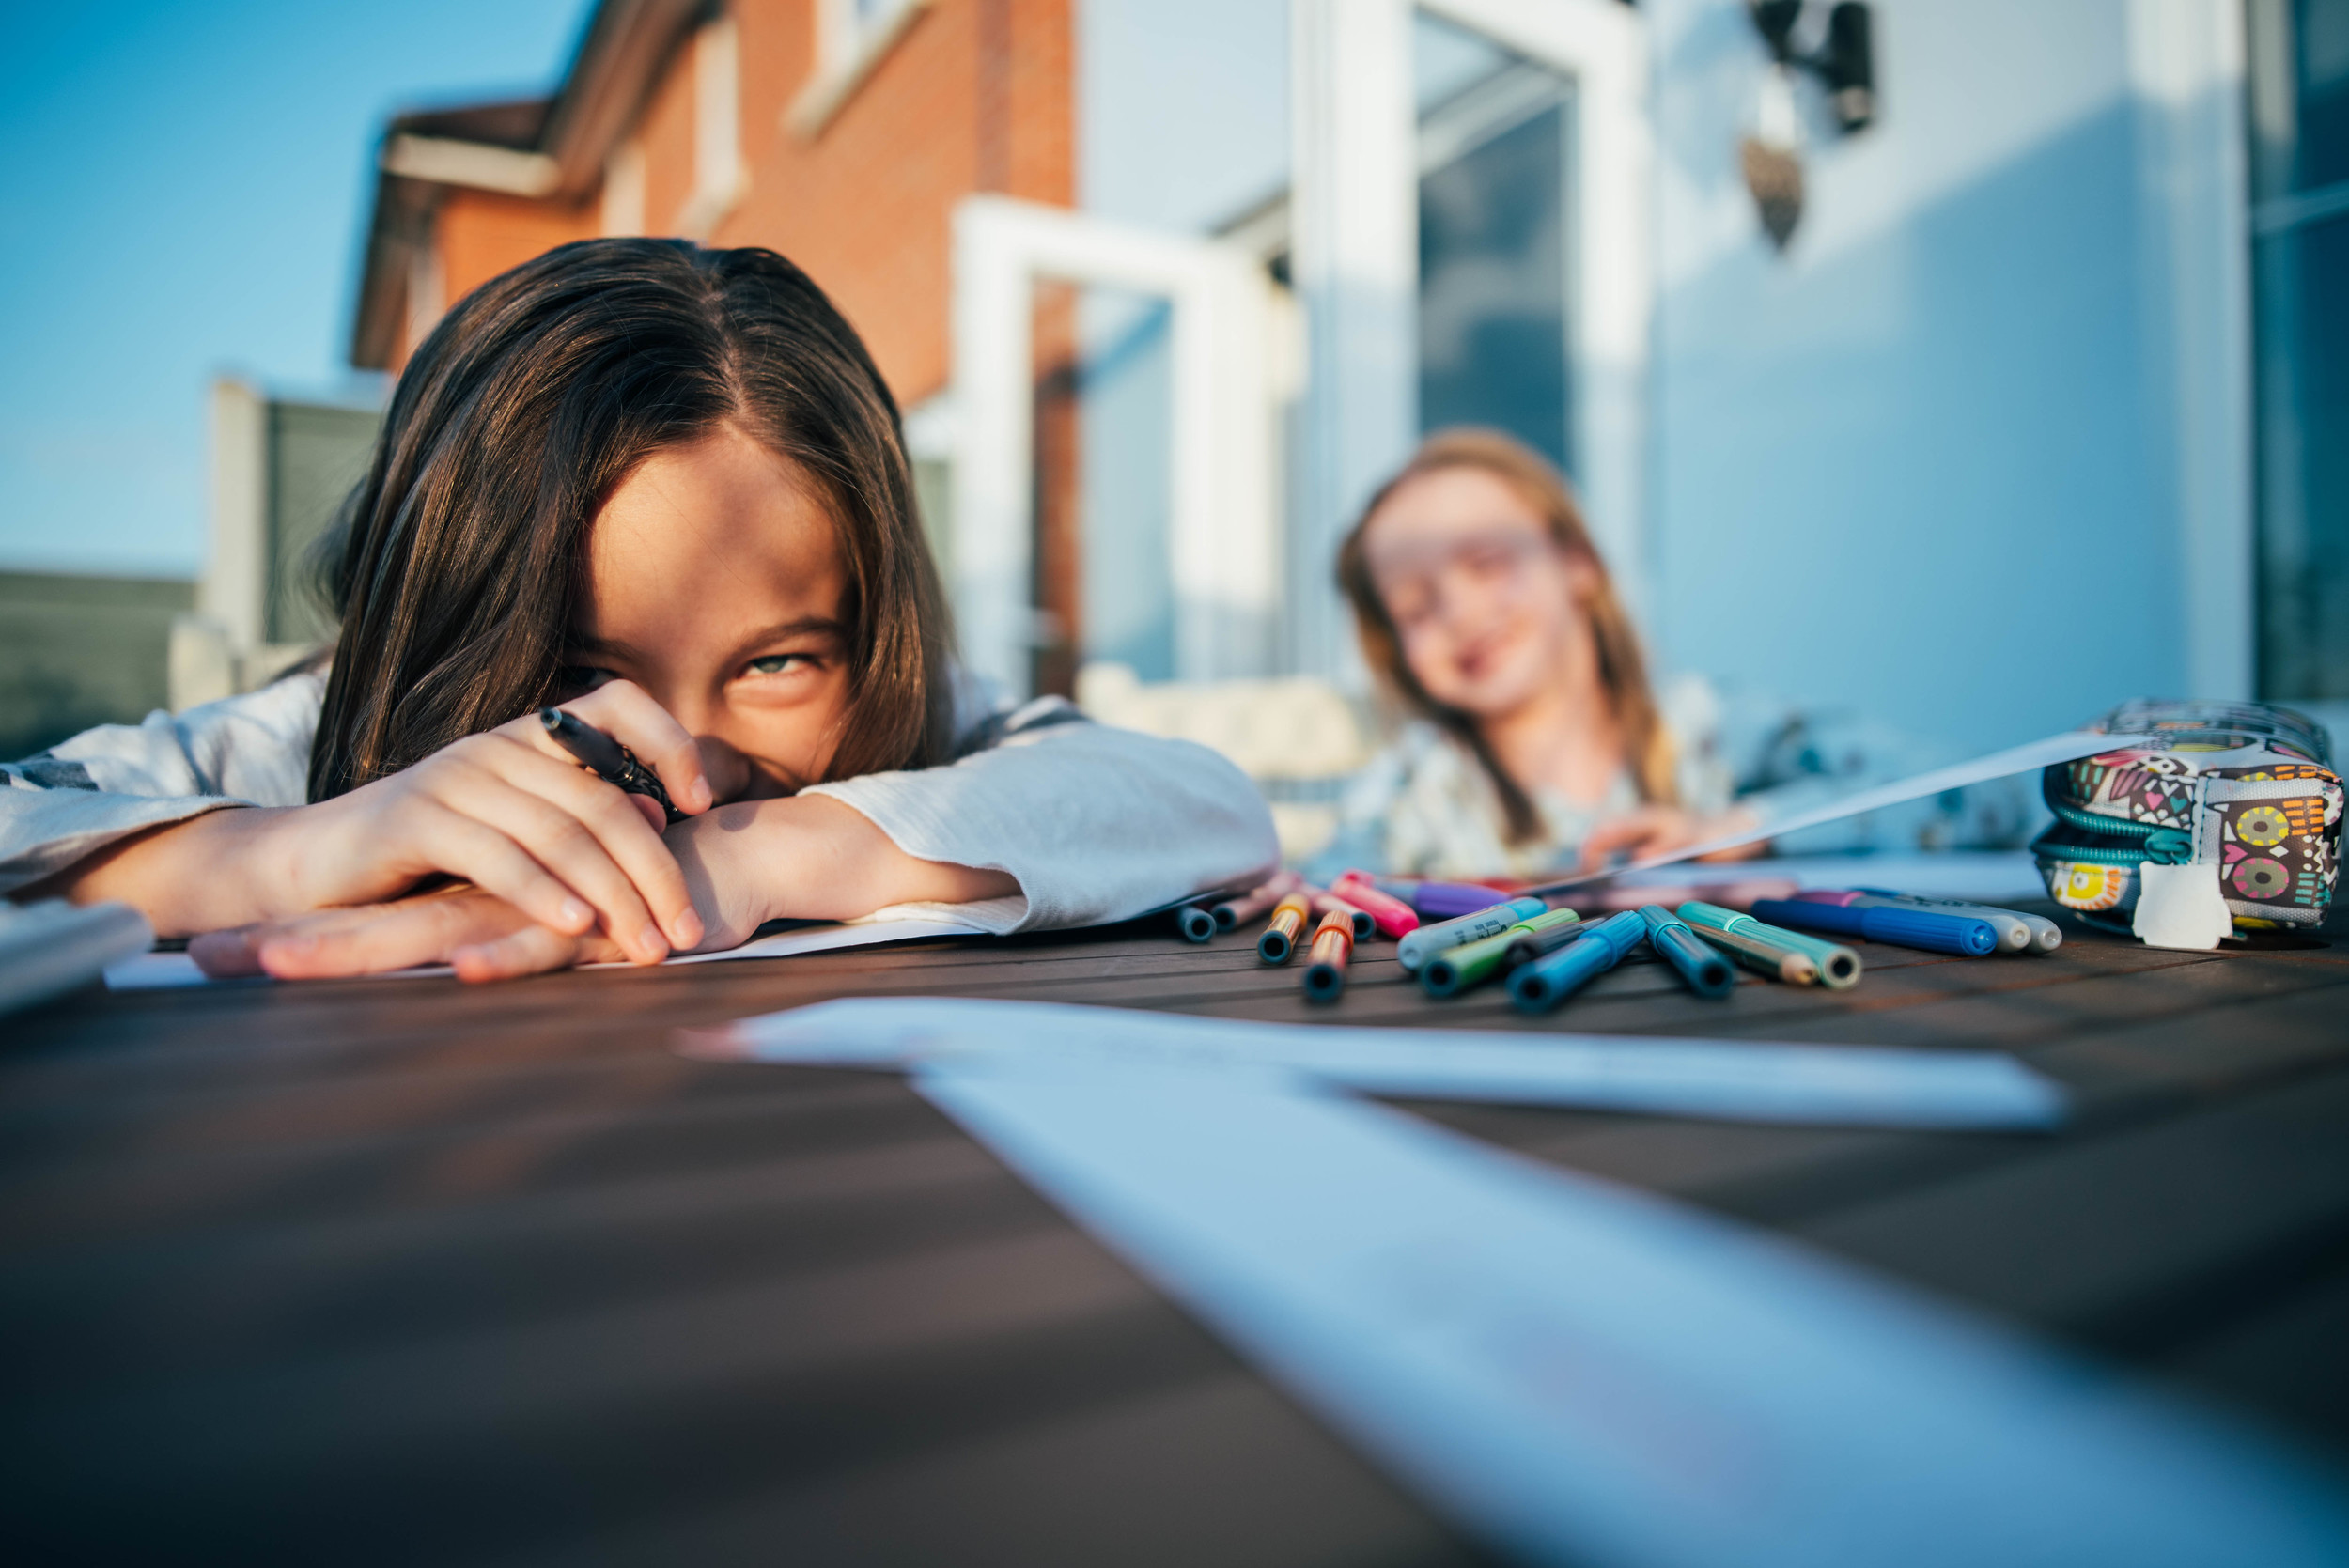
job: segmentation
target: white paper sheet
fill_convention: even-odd
[[[2349,1560],[2349,1530],[2329,1474],[2264,1439],[1775,1238],[1604,1183],[1503,1155],[1381,1107],[1262,1086],[1232,1073],[992,1055],[926,1059],[916,1087],[1059,1205],[1214,1327],[1263,1371],[1486,1539],[1527,1561],[1702,1568],[1793,1568],[1793,1564],[2042,1565],[2336,1564]]]
[[[726,951],[677,956],[665,961],[672,966],[751,958],[781,957],[917,939],[986,935],[975,928],[957,922],[910,919],[857,924],[817,925],[778,933]],[[241,983],[248,979],[269,984],[267,977],[243,977],[239,981],[210,981],[185,953],[149,953],[111,965],[104,971],[109,990],[136,990]],[[371,979],[447,976],[454,972],[446,966],[429,966],[363,977]],[[627,968],[617,964],[584,966],[590,968]]]
[[[1616,873],[1617,892],[1646,886],[1703,888],[1707,886],[1783,879],[1804,889],[1846,889],[1863,885],[1995,905],[2046,896],[2033,856],[2022,850],[1981,851],[1907,851],[1769,857],[1745,861],[1676,863],[1644,871]]]
[[[790,1009],[688,1037],[688,1049],[768,1062],[857,1066],[910,1066],[931,1062],[1007,1059],[1209,1068],[1272,1086],[1308,1082],[1383,1094],[1575,1107],[1749,1121],[1952,1128],[2045,1129],[2062,1121],[2066,1099],[2059,1085],[2003,1054],[1574,1034],[1266,1024],[1112,1008],[948,998],[857,998]]]
[[[2157,737],[2074,731],[2064,733],[1905,779],[1859,790],[1834,801],[1768,820],[1753,828],[1618,867],[1553,881],[1530,891],[1555,892],[1694,859],[1903,802],[2110,751],[2158,743]]]

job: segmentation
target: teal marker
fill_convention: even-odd
[[[1510,899],[1473,912],[1418,928],[1405,935],[1397,944],[1397,958],[1406,972],[1416,973],[1429,957],[1447,949],[1500,934],[1520,922],[1547,913],[1548,907],[1543,899],[1529,896]]]
[[[1810,957],[1816,966],[1820,984],[1831,989],[1847,988],[1859,981],[1863,962],[1854,949],[1806,933],[1790,930],[1760,921],[1753,916],[1700,901],[1686,901],[1676,912],[1690,924],[1743,936],[1783,953],[1790,952]]]
[[[1687,924],[1659,905],[1646,905],[1639,909],[1654,950],[1673,968],[1692,991],[1702,997],[1716,1000],[1727,997],[1735,985],[1735,974],[1728,961],[1713,949],[1699,941]]]

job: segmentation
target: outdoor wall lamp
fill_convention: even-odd
[[[1779,68],[1812,71],[1821,83],[1840,129],[1847,134],[1868,127],[1875,113],[1871,7],[1860,0],[1843,0],[1828,8],[1824,43],[1814,54],[1798,51],[1794,36],[1806,6],[1806,0],[1751,0],[1750,8],[1755,25]]]
[[[1851,134],[1866,128],[1875,116],[1875,99],[1871,7],[1858,0],[1842,0],[1827,8],[1823,39],[1814,51],[1798,46],[1796,35],[1805,14],[1807,0],[1748,0],[1750,17],[1772,58],[1757,97],[1752,127],[1738,147],[1741,168],[1764,228],[1779,250],[1783,251],[1801,215],[1803,197],[1800,116],[1796,108],[1794,84],[1797,71],[1809,71],[1818,80],[1840,133]]]

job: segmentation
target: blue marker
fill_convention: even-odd
[[[1589,926],[1575,942],[1517,968],[1507,984],[1513,1002],[1521,1011],[1534,1014],[1553,1009],[1574,991],[1614,966],[1649,933],[1646,923],[1638,912],[1626,910]]]
[[[1915,909],[1871,906],[1842,906],[1796,900],[1759,900],[1751,907],[1755,919],[1792,927],[1828,931],[1911,948],[1972,956],[1986,956],[1999,949],[1999,935],[1990,923],[1978,919]]]

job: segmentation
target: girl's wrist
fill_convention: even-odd
[[[725,805],[670,830],[669,838],[711,930],[711,945],[721,945],[723,929],[738,941],[765,921],[783,918],[834,920],[856,919],[890,905],[910,902],[963,902],[1018,893],[1018,883],[1005,873],[919,859],[905,852],[863,812],[827,796],[803,795]]]

